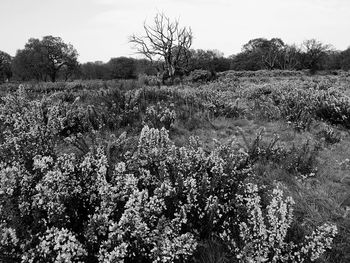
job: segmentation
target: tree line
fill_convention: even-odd
[[[11,80],[27,81],[31,80],[42,81],[48,81],[80,79],[136,79],[140,74],[156,75],[164,79],[187,75],[194,70],[206,70],[213,73],[231,70],[249,70],[253,71],[265,69],[270,70],[278,69],[283,70],[302,70],[307,69],[314,73],[319,70],[350,70],[350,47],[343,51],[335,50],[331,45],[323,43],[315,39],[306,40],[300,45],[289,45],[279,38],[268,39],[264,38],[256,38],[243,45],[240,53],[226,57],[218,50],[191,49],[193,37],[191,29],[187,27],[181,27],[178,20],[171,21],[165,14],[161,13],[156,15],[151,24],[144,23],[144,35],[132,35],[129,40],[133,45],[136,51],[145,58],[139,59],[124,57],[112,58],[106,63],[100,61],[83,63],[78,63],[78,52],[71,44],[67,44],[59,37],[45,36],[41,39],[32,38],[28,40],[23,49],[18,50],[14,57],[0,50],[0,82]]]

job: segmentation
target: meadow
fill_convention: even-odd
[[[343,71],[314,75],[301,71],[276,71],[230,71],[219,73],[215,80],[210,81],[200,72],[188,79],[171,86],[162,86],[156,79],[145,76],[136,80],[101,80],[45,83],[6,83],[0,85],[0,262],[241,262],[350,262],[350,73]]]

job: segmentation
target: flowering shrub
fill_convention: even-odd
[[[318,94],[316,103],[317,107],[315,112],[316,116],[332,124],[339,124],[349,129],[350,125],[350,112],[349,108],[350,104],[350,98],[347,96],[345,96],[338,91],[333,89],[331,89],[324,91],[319,91]]]
[[[293,199],[284,196],[280,186],[269,190],[256,184],[262,181],[254,174],[255,164],[277,165],[281,170],[306,176],[316,174],[315,160],[318,147],[307,143],[289,148],[279,147],[277,136],[269,142],[262,141],[262,131],[244,150],[236,140],[226,144],[218,143],[209,150],[202,147],[198,138],[191,137],[186,147],[177,147],[169,138],[169,130],[175,122],[201,116],[206,120],[221,116],[232,118],[247,116],[250,102],[253,110],[265,109],[264,116],[270,120],[282,118],[301,132],[316,118],[335,124],[347,125],[347,100],[326,86],[319,90],[314,87],[284,87],[279,89],[272,85],[248,88],[228,85],[218,82],[196,87],[156,87],[90,90],[93,101],[87,107],[72,95],[66,101],[53,97],[31,100],[23,87],[15,93],[1,99],[0,110],[0,249],[0,262],[194,262],[205,252],[205,244],[215,243],[216,249],[232,262],[308,262],[316,260],[330,247],[337,230],[334,224],[327,223],[297,238],[293,235]],[[106,139],[106,128],[113,130],[135,124],[141,124],[142,119],[153,128],[144,126],[138,139],[124,134]],[[331,143],[338,137],[329,126],[322,134]]]
[[[65,102],[61,102],[51,108],[56,110],[58,113],[57,118],[59,119],[61,128],[60,133],[63,136],[69,136],[70,134],[74,134],[87,132],[93,129],[98,130],[102,124],[99,116],[96,112],[94,107],[89,105],[87,107],[79,106],[76,102],[70,103]]]
[[[12,257],[18,253],[18,241],[19,241],[16,234],[15,229],[7,227],[5,222],[1,222],[0,225],[0,260],[9,261],[10,261]]]
[[[2,103],[0,106],[0,125],[1,129],[0,144],[0,162],[10,163],[13,162],[20,162],[30,168],[34,156],[38,154],[50,155],[53,153],[55,145],[55,138],[60,129],[60,125],[59,121],[56,117],[55,108],[48,108],[48,102],[45,98],[40,101],[37,100],[33,101],[29,100],[23,87],[21,87],[16,93],[2,98]]]
[[[138,77],[138,80],[140,83],[141,84],[152,86],[159,86],[163,83],[162,82],[161,78],[153,75],[140,74]]]
[[[86,252],[82,245],[71,232],[66,229],[58,229],[54,227],[47,230],[44,235],[39,238],[39,243],[34,249],[29,251],[23,255],[22,260],[23,263],[26,262],[30,263],[35,262],[70,263],[72,262],[81,263],[85,262]]]
[[[246,97],[250,100],[253,105],[251,109],[265,119],[272,120],[282,118],[291,124],[296,130],[301,131],[309,128],[312,121],[316,119],[320,119],[331,124],[339,124],[345,127],[349,127],[349,122],[350,114],[349,109],[350,101],[349,97],[345,95],[338,90],[333,88],[324,89],[314,83],[301,83],[282,83],[282,87],[278,87],[273,84],[255,86],[247,88],[244,93]]]
[[[288,241],[287,234],[293,220],[293,210],[292,206],[294,202],[292,198],[288,197],[284,199],[282,190],[278,187],[273,190],[271,196],[271,200],[264,211],[261,204],[261,199],[258,193],[259,189],[255,184],[247,184],[244,188],[243,193],[237,195],[238,208],[241,208],[238,218],[239,237],[235,240],[230,237],[230,231],[233,227],[227,222],[221,237],[229,242],[231,251],[238,262],[304,262],[309,260],[313,261],[319,257],[331,244],[337,232],[337,227],[327,223],[317,228],[310,236],[306,236],[304,242],[296,244],[292,241]]]
[[[236,142],[226,145],[219,144],[210,152],[204,151],[197,138],[191,138],[187,147],[176,147],[169,138],[168,131],[155,129],[146,126],[142,129],[136,148],[123,151],[119,162],[110,163],[104,146],[91,147],[89,151],[79,157],[74,154],[35,154],[30,169],[23,164],[20,157],[17,162],[1,164],[0,168],[1,254],[11,260],[25,263],[30,262],[191,262],[200,244],[215,237],[228,252],[231,259],[240,262],[301,262],[318,258],[331,244],[336,231],[335,226],[330,224],[318,228],[300,244],[288,239],[288,232],[293,218],[292,199],[284,197],[279,187],[273,190],[267,206],[262,204],[259,188],[248,181],[254,180],[248,153],[237,146]],[[115,141],[119,145],[126,141],[125,134]]]
[[[157,103],[157,104],[153,106],[149,106],[146,110],[146,115],[145,122],[150,124],[154,127],[156,128],[160,128],[165,127],[163,128],[169,129],[173,126],[176,119],[176,114],[174,108],[174,104],[169,105],[170,107],[169,109],[167,106],[163,106],[159,103]]]

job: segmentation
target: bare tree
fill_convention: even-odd
[[[332,47],[332,46],[327,44],[323,44],[320,42],[314,39],[310,39],[303,42],[303,50],[305,55],[304,58],[304,66],[308,68],[313,73],[320,69],[322,69],[325,57],[326,57],[327,53],[331,51]]]
[[[300,60],[301,52],[300,48],[295,45],[286,45],[283,49],[280,55],[280,59],[278,60],[279,68],[283,70],[293,70],[297,69],[300,65]]]
[[[144,24],[145,35],[132,35],[129,41],[135,45],[137,52],[145,56],[153,63],[159,65],[158,61],[162,61],[164,66],[164,74],[173,79],[177,71],[183,71],[187,66],[190,54],[189,50],[191,46],[193,38],[191,28],[184,27],[180,27],[178,20],[171,21],[164,13],[158,13],[155,17],[152,25]]]

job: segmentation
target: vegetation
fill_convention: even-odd
[[[77,51],[59,37],[45,36],[41,40],[32,38],[13,58],[0,50],[0,82],[0,126],[0,262],[66,262],[108,263],[113,262],[167,262],[171,263],[248,262],[297,262],[344,263],[350,260],[350,181],[349,172],[350,138],[348,130],[350,126],[349,67],[349,49],[341,52],[314,39],[305,41],[300,47],[286,44],[279,38],[250,40],[237,55],[226,58],[218,50],[191,50],[193,36],[190,27],[180,27],[178,20],[172,21],[164,14],[157,14],[152,24],[144,24],[145,35],[133,35],[129,40],[146,59],[138,59],[123,57],[113,58],[108,62],[90,62],[79,65]]]
[[[32,38],[28,40],[28,42],[23,50],[18,50],[18,51],[13,61],[13,70],[21,80],[29,80],[33,78],[39,81],[46,80],[48,76],[52,82],[56,81],[57,74],[61,71],[65,71],[65,79],[67,80],[69,76],[74,72],[78,65],[77,58],[78,54],[72,45],[64,43],[60,37],[46,36],[41,40]]]
[[[152,62],[163,62],[164,70],[162,73],[165,76],[162,78],[169,78],[173,80],[174,77],[179,74],[184,74],[188,69],[188,63],[190,54],[189,50],[192,44],[192,40],[193,38],[191,28],[180,27],[178,20],[172,21],[163,13],[160,13],[155,16],[153,25],[144,24],[145,35],[143,36],[132,35],[130,38],[130,42],[134,44],[137,51]]]
[[[4,52],[0,51],[0,82],[4,82],[6,80],[10,79],[12,75],[11,66],[11,61],[12,59],[10,55]]]
[[[101,61],[89,62],[79,64],[77,59],[78,53],[72,45],[64,42],[60,37],[44,36],[42,40],[30,38],[23,49],[18,50],[16,56],[12,57],[0,50],[0,82],[11,81],[40,81],[73,80],[82,79],[86,80],[99,79],[105,80],[120,79],[134,79],[154,76],[163,84],[177,84],[187,79],[209,80],[215,78],[216,74],[230,70],[241,71],[276,70],[301,71],[307,70],[311,75],[319,71],[327,71],[337,75],[339,70],[350,70],[350,54],[349,49],[342,51],[335,50],[331,45],[322,43],[315,39],[306,40],[299,46],[295,44],[289,45],[279,38],[266,39],[262,38],[253,39],[244,44],[240,53],[226,57],[218,50],[191,49],[193,39],[193,35],[190,27],[181,27],[178,20],[173,21],[163,13],[158,13],[151,24],[143,23],[144,35],[132,35],[129,40],[134,46],[137,52],[145,58],[140,59],[124,57],[113,57],[106,63]]]
[[[1,260],[7,262],[311,262],[349,262],[349,217],[345,211],[348,186],[349,126],[348,75],[309,76],[291,71],[259,71],[255,72],[226,72],[217,76],[215,81],[194,82],[175,86],[146,85],[139,81],[86,81],[28,84],[19,87],[4,84],[0,110],[1,125],[0,158]]]

